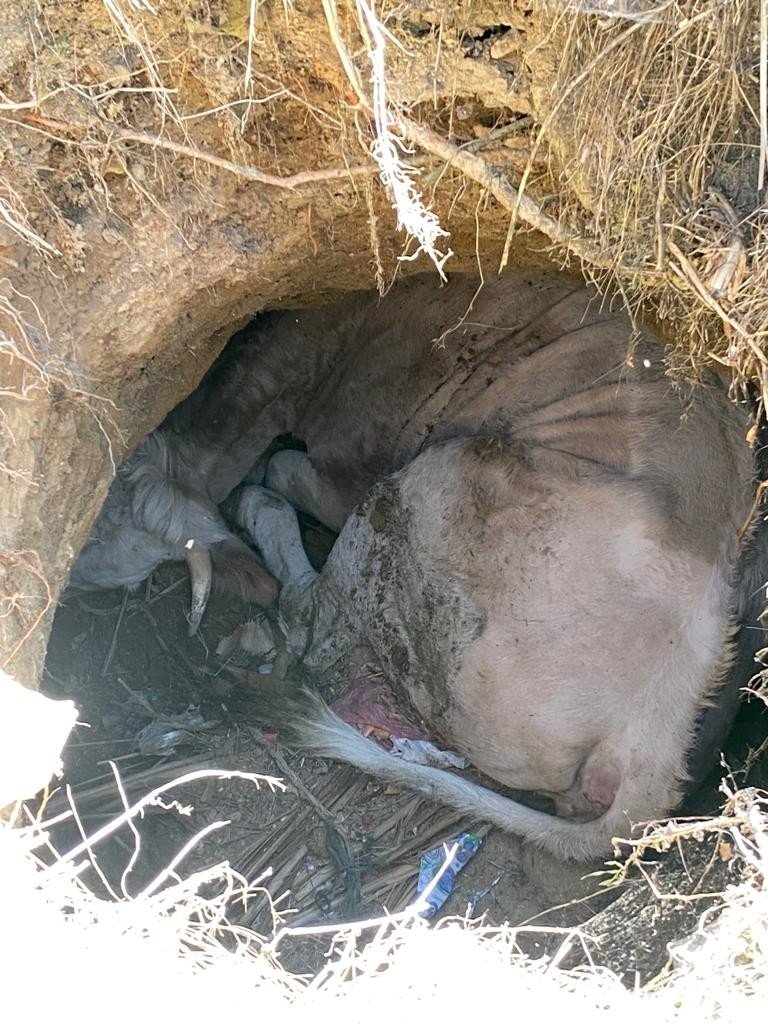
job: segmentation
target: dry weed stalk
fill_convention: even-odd
[[[628,851],[622,861],[615,864],[617,871],[610,878],[610,884],[618,884],[626,879],[631,870],[637,869],[648,883],[657,899],[684,900],[710,899],[713,894],[701,891],[707,874],[706,869],[689,895],[674,894],[664,895],[657,890],[649,873],[645,870],[644,859],[649,852],[665,852],[674,847],[681,849],[685,842],[702,842],[708,837],[714,837],[713,858],[728,860],[738,856],[750,882],[763,886],[768,880],[764,868],[768,854],[768,794],[753,787],[739,789],[725,777],[721,784],[721,791],[726,799],[720,815],[672,819],[662,822],[648,822],[638,838],[616,840],[616,849]]]
[[[44,571],[39,554],[31,549],[11,552],[0,552],[0,564],[4,577],[4,592],[0,593],[0,618],[14,616],[18,621],[19,638],[11,649],[3,658],[2,669],[7,668],[41,623],[51,607],[53,600],[52,592]],[[17,590],[16,578],[21,573],[25,586]],[[37,584],[30,591],[29,584],[32,579]]]
[[[230,923],[228,915],[233,902],[269,899],[261,887],[265,874],[251,885],[225,862],[183,877],[178,870],[182,851],[137,894],[109,901],[97,897],[80,881],[84,869],[95,865],[97,836],[87,838],[63,858],[52,849],[44,820],[19,829],[0,828],[0,896],[6,920],[4,962],[21,987],[40,973],[35,940],[43,933],[58,953],[47,966],[45,990],[38,995],[36,1007],[47,1012],[49,997],[64,1017],[77,1005],[78,1018],[89,1024],[88,1007],[103,1015],[103,1005],[130,975],[155,1013],[174,1013],[196,1021],[258,1007],[259,1013],[296,1013],[352,1021],[368,1016],[373,1004],[382,1018],[426,1008],[443,1014],[472,1012],[480,985],[487,998],[513,996],[518,1011],[556,1017],[575,1012],[579,1019],[599,1020],[607,1014],[633,1024],[651,1019],[702,1023],[721,1019],[725,1013],[751,1016],[768,993],[768,932],[763,862],[768,853],[764,806],[758,794],[730,793],[730,806],[721,818],[698,823],[699,830],[727,831],[737,855],[749,865],[748,877],[728,889],[717,909],[703,912],[696,935],[673,946],[673,968],[642,988],[627,989],[610,971],[593,967],[594,947],[578,929],[488,927],[479,922],[448,918],[432,927],[419,917],[418,903],[399,915],[386,914],[347,925],[300,927],[285,920],[276,906],[272,939]],[[315,939],[329,950],[317,974],[294,974],[281,965],[281,957],[292,944]],[[556,954],[531,960],[519,950],[522,936],[558,939]],[[143,809],[166,799],[171,783],[128,808],[118,822],[133,821]],[[581,947],[587,966],[571,970],[559,969],[574,947]],[[78,994],[87,978],[89,999],[83,1004]],[[200,771],[176,781],[177,785],[206,774]],[[118,824],[99,830],[102,839]]]
[[[8,230],[17,235],[26,243],[40,253],[58,254],[56,248],[40,236],[30,224],[28,212],[18,194],[8,183],[0,180],[0,221]]]
[[[141,57],[147,78],[154,91],[163,124],[167,117],[184,130],[183,122],[171,98],[171,93],[165,86],[150,39],[140,20],[136,22],[127,15],[119,0],[102,0],[103,4],[113,22],[120,37],[137,50]],[[127,0],[133,9],[141,14],[156,16],[158,12],[148,0]]]
[[[557,27],[557,42],[563,53],[552,95],[558,97],[547,118],[548,134],[565,142],[560,151],[570,155],[562,170],[560,219],[588,235],[596,249],[609,257],[634,303],[649,300],[679,335],[677,359],[693,367],[714,357],[730,368],[738,380],[756,380],[766,395],[765,243],[759,194],[748,191],[746,171],[754,164],[755,184],[765,136],[765,54],[759,29],[766,5],[760,0],[738,0],[725,6],[713,0],[689,4],[673,0],[658,7],[654,19],[623,26],[581,16]],[[645,270],[642,275],[627,274],[627,267]]]

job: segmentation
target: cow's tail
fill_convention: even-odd
[[[600,818],[586,822],[573,822],[533,809],[484,787],[442,770],[406,762],[392,755],[339,718],[317,694],[307,689],[292,689],[287,692],[270,691],[260,702],[259,713],[272,724],[279,727],[281,736],[286,742],[314,755],[351,764],[368,774],[413,790],[430,799],[472,816],[492,823],[531,842],[563,859],[585,861],[611,852],[613,836],[627,836],[629,824],[625,813],[619,809],[618,802]]]

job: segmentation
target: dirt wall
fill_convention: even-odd
[[[155,8],[138,0],[9,0],[0,13],[0,634],[1,665],[28,684],[37,680],[55,601],[120,460],[196,383],[231,333],[258,310],[337,290],[389,283],[397,272],[425,269],[426,261],[400,262],[417,247],[400,230],[370,152],[375,133],[368,96],[374,45],[352,0],[267,0],[254,6],[242,0],[166,0]],[[707,107],[700,92],[708,78],[687,73],[682,57],[719,39],[718,56],[751,67],[754,40],[749,6],[702,2],[694,20],[684,18],[674,3],[662,23],[577,16],[569,4],[479,0],[429,5],[416,1],[376,7],[383,29],[390,108],[449,144],[400,154],[412,164],[412,179],[449,234],[451,271],[481,266],[495,274],[507,241],[512,265],[542,264],[554,238],[597,267],[645,259],[640,282],[664,277],[663,252],[653,234],[677,201],[706,181],[699,162],[694,176],[681,131],[699,130],[693,111],[722,116],[705,143],[719,154],[724,131],[738,132],[753,80],[743,75],[743,111],[729,86],[720,105]],[[644,149],[640,112],[656,125],[668,104],[665,81],[670,52],[679,56],[668,80],[690,82],[695,90]],[[656,198],[638,188],[636,202],[622,204],[629,178],[646,170],[658,185],[657,156],[668,142],[674,156]],[[537,200],[520,208],[516,233],[508,237],[510,181]],[[749,206],[752,162],[740,160],[732,193]],[[558,226],[567,213],[571,225],[564,234]],[[538,224],[548,237],[524,230]]]

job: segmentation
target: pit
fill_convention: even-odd
[[[275,927],[274,912],[294,926],[323,925],[402,911],[415,899],[420,856],[469,829],[483,838],[482,852],[458,878],[456,888],[441,914],[485,914],[493,923],[533,921],[560,925],[584,921],[607,901],[598,890],[585,889],[583,866],[562,864],[527,849],[514,837],[394,786],[374,780],[350,767],[289,751],[274,734],[264,734],[255,711],[271,654],[249,649],[242,630],[265,621],[264,609],[213,590],[200,630],[189,638],[190,582],[184,564],[164,563],[134,592],[121,589],[69,594],[55,616],[43,672],[42,692],[56,699],[74,699],[84,724],[66,747],[64,783],[70,787],[82,826],[91,832],[106,815],[119,813],[124,796],[131,803],[156,786],[209,767],[288,780],[288,791],[244,781],[212,779],[181,788],[177,797],[195,807],[192,817],[159,807],[148,812],[139,823],[120,829],[99,855],[99,866],[115,887],[143,888],[200,828],[226,821],[185,857],[185,869],[198,870],[224,859],[253,884],[269,864],[272,875],[262,883],[270,895],[234,912],[239,922],[267,935]],[[376,686],[382,670],[364,657],[351,666],[343,660],[321,679],[328,700],[364,679]],[[302,540],[314,569],[321,570],[337,536],[312,517],[300,513]],[[295,967],[316,970],[324,947],[319,937]],[[300,439],[279,435],[267,450],[305,447]],[[233,339],[233,346],[270,318],[264,313]],[[551,909],[578,896],[582,902],[566,911]],[[105,886],[94,869],[87,880],[99,890]],[[48,810],[53,816],[65,808],[61,795]],[[140,833],[138,859],[134,826]],[[76,842],[76,830],[63,842]]]
[[[190,637],[190,581],[184,564],[164,562],[136,589],[67,593],[53,623],[41,690],[54,699],[74,699],[83,721],[65,750],[64,792],[53,800],[47,811],[57,817],[72,799],[80,822],[61,831],[59,843],[76,844],[80,827],[88,833],[152,790],[197,772],[256,773],[263,783],[223,777],[173,785],[171,806],[166,799],[117,831],[103,847],[86,881],[105,896],[121,891],[130,896],[152,883],[183,848],[185,870],[200,871],[224,860],[260,894],[247,906],[232,906],[232,921],[268,936],[284,921],[297,928],[321,927],[403,911],[416,900],[419,862],[428,851],[469,831],[483,840],[480,850],[460,876],[438,916],[483,916],[490,924],[557,928],[589,924],[596,929],[626,887],[603,891],[604,859],[586,865],[563,862],[499,829],[337,763],[291,751],[276,733],[265,731],[259,707],[277,655],[270,647],[276,612],[213,590],[200,628]],[[329,701],[361,686],[378,687],[386,677],[368,650],[313,677]],[[278,311],[264,311],[231,339],[206,379],[216,381],[242,350],[259,359]],[[755,747],[764,727],[758,705],[745,706],[725,753],[728,764],[743,764],[751,743]],[[313,568],[320,572],[338,537],[330,528],[300,511],[301,540]],[[707,781],[689,798],[681,813],[716,813],[721,771],[714,766]],[[298,971],[318,971],[325,951],[323,935],[299,942],[287,961]],[[305,439],[282,432],[254,455],[257,468],[278,451],[306,451]],[[391,302],[406,304],[407,280],[394,283]],[[537,936],[526,943],[532,954],[545,952],[548,941]],[[289,319],[298,322],[313,310],[290,306]],[[662,929],[655,945],[657,958],[669,937]],[[177,801],[195,810],[179,815]],[[467,319],[464,315],[451,326],[460,331]],[[445,345],[466,343],[448,334]],[[751,779],[759,777],[760,764],[752,766]],[[577,281],[563,275],[566,289]],[[288,789],[268,782],[280,778]],[[302,351],[289,353],[299,363]]]
[[[355,90],[368,88],[363,39],[351,6],[332,27],[316,5],[260,5],[255,35],[238,3],[165,4],[161,17],[132,10],[121,24],[102,3],[88,1],[66,17],[49,3],[39,24],[16,2],[2,18],[9,45],[0,61],[3,92],[22,104],[5,127],[2,199],[20,197],[14,229],[3,226],[0,255],[10,266],[0,296],[5,357],[2,559],[5,601],[0,630],[7,672],[52,697],[74,699],[83,719],[64,752],[65,774],[86,832],[122,810],[114,764],[129,802],[185,773],[212,767],[287,780],[287,791],[232,778],[192,782],[168,798],[195,807],[191,817],[157,804],[130,828],[115,833],[86,880],[100,894],[135,892],[153,880],[201,829],[226,821],[191,847],[182,864],[189,872],[223,859],[252,883],[272,868],[263,898],[231,909],[234,920],[266,935],[284,910],[297,925],[327,924],[401,909],[413,900],[420,855],[469,828],[480,830],[484,845],[457,881],[443,914],[485,914],[492,923],[593,924],[596,934],[634,919],[632,885],[606,895],[597,880],[524,849],[518,840],[347,768],[292,752],[261,727],[249,710],[259,665],[218,648],[257,612],[214,592],[199,634],[187,637],[188,579],[182,565],[164,564],[139,590],[96,593],[57,602],[119,465],[199,383],[233,336],[272,310],[319,308],[356,289],[395,287],[412,272],[437,271],[401,226],[370,149],[376,126]],[[732,321],[751,337],[762,322],[760,302],[761,237],[743,229],[757,205],[757,155],[734,141],[751,135],[756,98],[719,97],[710,135],[700,127],[700,99],[685,92],[675,122],[658,122],[648,142],[655,99],[688,75],[683,55],[707,44],[683,19],[643,24],[578,15],[574,29],[531,4],[513,3],[500,15],[494,4],[475,4],[471,11],[393,13],[392,30],[406,48],[388,48],[388,88],[420,193],[449,236],[451,274],[555,270],[611,288],[668,341],[671,371],[695,375],[712,354],[733,380],[762,394],[762,372],[749,343],[734,347]],[[711,60],[756,65],[751,13],[713,7],[701,23],[723,44]],[[614,959],[620,970],[652,976],[666,960],[666,940],[696,923],[683,908],[655,930],[652,953],[640,964],[641,935],[632,932]],[[725,755],[730,767],[750,762],[749,784],[762,785],[764,767],[750,755],[766,734],[758,701],[743,710]],[[320,568],[335,537],[306,516],[301,533],[312,563]],[[297,970],[317,970],[325,948],[322,939],[306,939],[291,954]],[[716,769],[685,810],[715,813],[721,773]],[[705,302],[697,285],[731,263],[737,266],[723,296]],[[643,93],[629,125],[612,104],[638,87]],[[672,856],[657,871],[673,890],[686,873]],[[346,41],[360,72],[350,80],[333,39]],[[739,228],[709,198],[709,188],[725,198]],[[713,889],[728,876],[725,860],[706,876]],[[672,152],[660,179],[652,154]],[[647,88],[627,71],[644,60]],[[63,845],[78,841],[76,827],[56,836]],[[527,948],[541,954],[549,940],[534,936]],[[515,200],[521,183],[535,208]],[[39,36],[46,59],[40,63],[32,42]],[[26,103],[33,68],[36,103]],[[67,805],[63,789],[51,809]]]

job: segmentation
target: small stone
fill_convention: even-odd
[[[111,245],[117,244],[121,239],[119,232],[112,228],[105,228],[101,233],[102,239],[107,243]]]

